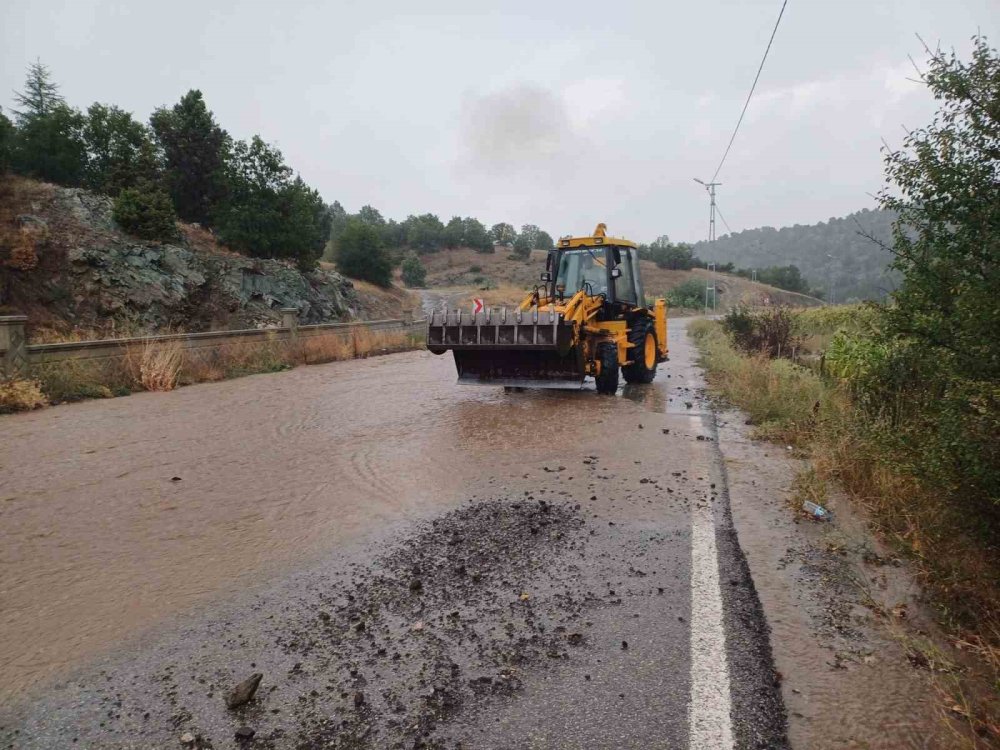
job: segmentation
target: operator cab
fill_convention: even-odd
[[[644,305],[644,296],[637,267],[638,262],[637,249],[633,246],[595,244],[595,246],[577,244],[576,247],[558,247],[550,252],[547,262],[547,271],[542,274],[542,281],[546,283],[548,297],[560,300],[568,300],[581,290],[589,297],[603,296],[607,313],[613,313],[614,308],[621,306],[635,307]],[[571,241],[561,240],[560,245]]]

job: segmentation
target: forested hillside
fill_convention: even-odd
[[[731,262],[738,268],[760,268],[796,265],[808,281],[814,293],[828,299],[831,281],[834,300],[840,302],[852,299],[881,299],[896,286],[896,276],[886,269],[893,256],[887,248],[892,242],[892,223],[896,216],[889,211],[865,209],[842,218],[832,218],[814,225],[797,225],[779,229],[764,227],[726,235],[712,243],[700,242],[694,245],[694,253],[702,259],[723,264]]]

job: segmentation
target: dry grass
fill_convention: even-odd
[[[134,379],[142,389],[150,391],[171,391],[177,386],[178,378],[184,359],[184,343],[179,340],[158,341],[150,339],[138,347],[129,348],[126,352],[126,366]]]
[[[34,365],[31,370],[43,397],[54,403],[125,395],[137,390],[168,391],[180,386],[289,369],[301,364],[314,364],[375,356],[414,349],[423,345],[423,336],[411,330],[372,330],[360,326],[345,330],[331,331],[315,335],[304,335],[293,341],[277,337],[277,331],[269,340],[244,343],[236,341],[218,347],[186,348],[183,341],[149,340],[128,350],[123,357],[68,359]],[[0,412],[5,409],[0,400]]]
[[[32,410],[46,406],[48,401],[41,388],[41,384],[37,380],[15,379],[0,379],[0,413],[7,413]]]

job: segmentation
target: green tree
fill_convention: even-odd
[[[14,136],[11,160],[14,170],[23,174],[65,185],[75,186],[81,184],[86,166],[86,148],[83,137],[85,118],[79,111],[64,105],[58,105],[44,115],[20,117]]]
[[[381,240],[377,229],[355,218],[351,218],[338,238],[335,248],[335,259],[339,270],[348,277],[369,281],[385,288],[390,285],[392,265],[389,257],[381,245]]]
[[[330,240],[336,240],[342,230],[346,227],[349,216],[345,208],[337,200],[327,208],[331,221]]]
[[[789,291],[801,293],[809,292],[809,285],[798,267],[794,265],[774,267],[761,269],[758,274],[758,281]]]
[[[903,284],[894,296],[896,304],[891,316],[897,331],[935,349],[969,375],[1000,380],[1000,306],[996,305],[1000,295],[1000,58],[983,37],[976,37],[972,61],[965,63],[951,53],[933,52],[925,81],[941,105],[931,125],[910,131],[902,149],[885,153],[887,179],[894,185],[880,193],[881,208],[898,213],[893,239],[894,268],[903,274]]]
[[[249,143],[240,141],[234,144],[228,172],[228,197],[218,210],[217,226],[219,237],[233,249],[258,257],[295,259],[303,270],[314,267],[329,236],[332,221],[330,212],[317,192],[309,188],[284,162],[281,152],[265,143],[259,136],[254,136]]]
[[[83,175],[86,159],[86,150],[82,135],[85,120],[80,112],[66,105],[47,68],[39,62],[29,65],[23,92],[15,92],[15,100],[21,109],[15,110],[17,128],[12,138],[11,161],[14,170],[24,174],[67,185],[79,185]]]
[[[490,237],[492,241],[502,244],[513,244],[517,236],[516,231],[512,225],[508,223],[496,223],[490,230]]]
[[[453,216],[444,228],[443,241],[446,247],[453,248],[458,247],[465,244],[465,222],[460,216]]]
[[[208,109],[199,90],[191,90],[172,108],[158,108],[151,117],[150,122],[164,155],[166,183],[179,215],[184,220],[209,225],[213,223],[215,213],[226,197],[227,186],[225,166],[231,145],[229,136],[215,121],[213,115]]]
[[[29,65],[23,92],[15,92],[15,100],[22,109],[14,111],[19,121],[40,117],[50,114],[56,109],[65,105],[65,101],[60,92],[57,84],[52,81],[49,69],[37,59],[36,62]]]
[[[6,173],[10,167],[11,159],[14,143],[15,129],[13,124],[9,118],[4,115],[0,107],[0,174]]]
[[[436,215],[428,213],[418,216],[410,215],[404,223],[406,230],[407,245],[420,251],[435,251],[442,246],[444,238],[444,226]]]
[[[901,148],[884,152],[888,185],[878,196],[883,209],[898,214],[893,239],[894,266],[903,280],[884,313],[886,333],[875,338],[879,355],[865,361],[864,400],[876,417],[890,413],[894,422],[882,438],[893,442],[913,471],[944,493],[969,521],[968,528],[984,537],[984,544],[995,545],[1000,526],[1000,421],[1000,269],[1000,54],[978,35],[970,61],[960,60],[955,53],[931,52],[924,80],[940,107],[929,125],[909,131]]]
[[[404,257],[401,266],[402,280],[406,286],[413,288],[423,287],[426,282],[426,269],[423,264],[415,253],[411,252]]]
[[[520,259],[528,259],[534,246],[538,232],[540,231],[537,226],[527,224],[522,226],[521,231],[515,238],[513,248],[513,254]]]
[[[390,219],[382,228],[380,232],[383,246],[387,248],[400,248],[406,244],[406,228],[400,223]]]
[[[369,205],[365,205],[360,210],[357,217],[363,222],[377,228],[385,227],[386,222],[380,212],[375,208]]]
[[[158,182],[160,177],[160,167],[151,132],[147,126],[133,119],[131,114],[113,105],[107,106],[96,102],[88,110],[83,136],[87,151],[87,162],[85,172],[85,184],[92,189],[110,195],[115,195],[125,187],[134,187],[142,182]]]
[[[113,218],[126,232],[143,239],[169,241],[177,238],[178,234],[176,223],[177,219],[172,202],[166,192],[152,183],[145,182],[133,187],[126,187],[119,192],[113,204]]]
[[[539,230],[535,239],[535,249],[539,249],[547,251],[551,250],[555,247],[553,238],[546,232],[542,230]]]
[[[480,252],[492,252],[493,248],[492,244],[492,240],[488,231],[484,224],[478,220],[472,217],[467,217],[463,219],[463,244]]]

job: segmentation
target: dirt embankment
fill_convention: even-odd
[[[513,259],[506,253],[483,254],[468,248],[457,248],[424,255],[421,259],[427,269],[427,286],[431,288],[471,288],[485,291],[484,296],[489,304],[512,304],[521,301],[526,291],[538,284],[540,271],[544,270],[545,251],[534,251],[528,260]],[[651,296],[663,296],[670,290],[690,281],[708,284],[713,277],[717,283],[719,307],[727,307],[737,304],[780,304],[805,307],[820,305],[820,301],[808,296],[783,290],[730,274],[712,273],[704,269],[680,270],[663,269],[644,259],[640,263],[645,293]]]
[[[128,335],[169,330],[192,331],[263,327],[279,322],[281,308],[296,308],[302,323],[313,323],[398,316],[404,307],[414,307],[407,293],[397,289],[379,291],[354,283],[327,266],[305,274],[286,261],[250,258],[220,247],[212,233],[195,225],[179,224],[180,238],[172,243],[141,241],[122,232],[113,221],[110,198],[15,176],[0,177],[0,310],[28,314],[32,340]]]

